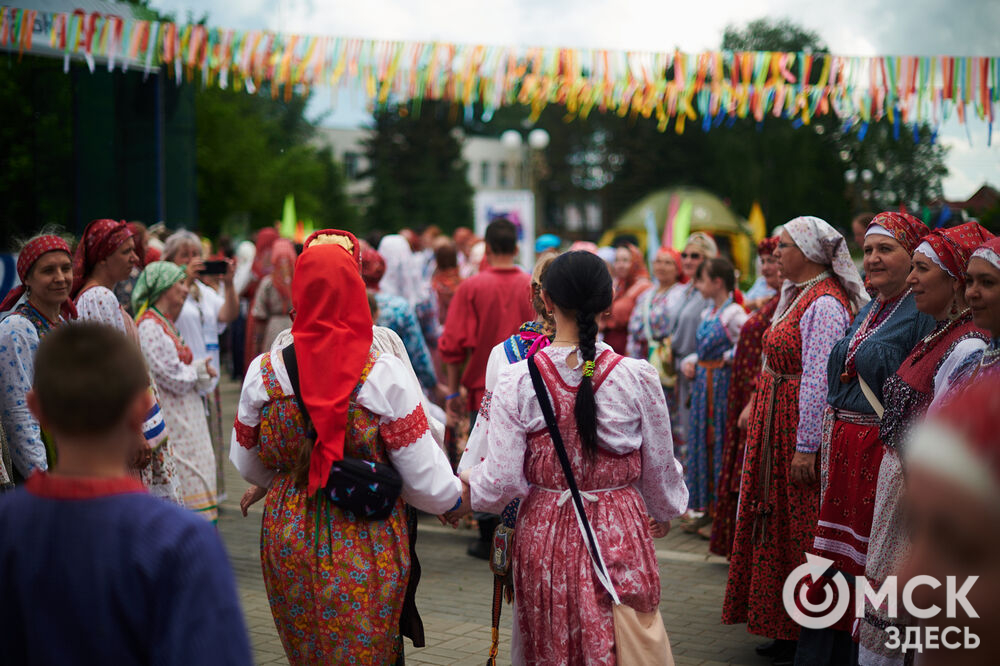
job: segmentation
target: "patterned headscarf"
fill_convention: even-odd
[[[912,255],[921,240],[929,231],[928,227],[916,218],[906,213],[886,212],[876,215],[867,228],[866,237],[873,235],[885,235],[891,237],[901,244],[908,254]]]
[[[116,221],[108,219],[98,219],[90,222],[84,230],[77,248],[73,263],[74,269],[74,280],[70,297],[75,298],[96,264],[110,256],[124,243],[133,236],[133,232],[125,221]]]
[[[361,252],[362,272],[362,277],[366,285],[369,289],[378,290],[379,284],[386,270],[386,265],[384,260],[381,255],[375,249],[367,248]]]
[[[990,240],[977,249],[972,253],[972,257],[980,258],[988,262],[996,269],[1000,271],[1000,236]]]
[[[719,253],[717,244],[713,238],[708,234],[704,232],[695,232],[690,234],[686,242],[685,247],[693,245],[702,250],[704,257],[708,259],[717,257]]]
[[[186,271],[184,267],[168,261],[156,261],[147,265],[139,275],[132,293],[132,306],[138,320],[147,309],[155,304],[158,299],[175,284],[186,277]]]
[[[915,251],[928,257],[951,277],[961,284],[965,285],[965,270],[969,259],[973,252],[994,236],[976,222],[969,222],[955,227],[933,231],[926,235]]]
[[[824,220],[811,216],[801,216],[790,221],[783,226],[797,246],[809,260],[829,268],[843,288],[853,306],[858,310],[870,300],[858,271],[850,256],[844,237]],[[782,292],[776,312],[781,313],[794,297],[795,284],[786,279],[782,287]]]
[[[333,462],[343,458],[350,396],[357,385],[368,358],[373,338],[373,326],[365,287],[359,272],[359,245],[354,235],[327,229],[310,237],[296,263],[293,285],[293,307],[297,313],[292,326],[302,397],[316,430],[317,438],[311,454],[307,494],[312,495],[325,484]]]
[[[55,235],[43,235],[32,239],[23,247],[18,256],[16,266],[16,271],[22,283],[10,290],[0,305],[0,312],[10,311],[26,291],[24,283],[31,269],[41,256],[51,251],[61,251],[72,257],[71,248],[65,240]],[[71,299],[67,299],[62,308],[63,316],[69,319],[76,318],[76,310]]]

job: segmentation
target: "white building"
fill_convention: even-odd
[[[497,138],[464,136],[461,140],[463,158],[467,165],[467,180],[475,191],[529,189],[525,168],[528,148],[508,148]],[[343,165],[346,181],[346,189],[351,201],[363,209],[369,204],[368,197],[371,187],[371,179],[359,177],[369,169],[364,143],[371,131],[367,129],[321,128],[317,130],[317,139],[321,144],[330,146],[335,159]]]

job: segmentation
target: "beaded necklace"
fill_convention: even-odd
[[[878,331],[884,324],[890,320],[895,312],[912,290],[908,288],[902,293],[893,299],[879,303],[878,307],[872,307],[865,319],[855,332],[849,344],[847,356],[845,360],[844,369],[840,376],[840,381],[845,384],[849,383],[853,377],[857,375],[854,359],[861,345]]]
[[[824,271],[813,278],[802,283],[796,283],[795,286],[799,292],[795,299],[778,315],[772,319],[771,326],[773,327],[784,319],[797,305],[807,294],[809,290],[830,276],[829,271]]]
[[[922,339],[916,346],[911,354],[911,364],[914,364],[932,350],[937,340],[956,327],[972,320],[971,309],[967,308],[954,317],[939,322],[933,331]]]
[[[980,361],[980,368],[990,367],[1000,361],[1000,347],[996,343],[996,339],[994,339],[984,352]]]

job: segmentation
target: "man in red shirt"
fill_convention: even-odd
[[[446,404],[450,417],[459,417],[463,409],[469,409],[470,427],[474,423],[484,392],[487,361],[494,346],[516,332],[522,323],[535,318],[530,299],[530,275],[514,264],[518,249],[516,228],[509,220],[497,219],[488,226],[485,235],[487,268],[461,283],[452,299],[439,345],[440,355],[446,366],[449,395]],[[470,547],[469,554],[485,559],[489,558],[489,543],[497,518],[478,516],[481,539]]]

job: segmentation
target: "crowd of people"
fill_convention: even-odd
[[[534,267],[519,267],[518,229],[506,219],[492,221],[481,239],[464,227],[447,236],[435,227],[359,237],[347,231],[323,229],[298,244],[265,227],[243,243],[105,219],[89,223],[78,240],[43,232],[18,249],[18,285],[0,303],[0,483],[13,493],[0,497],[0,529],[29,531],[21,550],[62,528],[78,542],[40,559],[0,548],[0,570],[14,581],[14,603],[0,604],[0,624],[31,628],[38,612],[21,576],[119,549],[87,584],[68,583],[72,595],[103,595],[102,609],[114,616],[135,600],[144,582],[122,575],[132,560],[153,556],[152,575],[203,588],[175,595],[171,586],[154,590],[183,605],[213,595],[198,611],[205,625],[194,642],[221,662],[241,663],[248,651],[227,562],[213,530],[225,492],[223,466],[233,464],[249,485],[239,501],[243,512],[263,500],[260,551],[266,589],[277,631],[291,663],[403,663],[403,636],[425,643],[414,595],[420,577],[415,542],[418,511],[478,528],[467,554],[491,561],[496,603],[512,589],[514,663],[613,663],[626,647],[616,627],[624,608],[659,627],[660,575],[653,543],[675,525],[704,539],[707,550],[730,561],[721,619],[767,639],[756,651],[777,664],[905,664],[908,656],[888,640],[890,631],[916,626],[918,619],[867,603],[858,623],[849,614],[830,629],[802,629],[783,604],[783,583],[812,553],[833,563],[802,592],[815,597],[833,577],[866,578],[876,587],[898,572],[981,575],[990,591],[1000,580],[985,563],[1000,558],[995,536],[1000,526],[1000,446],[995,408],[1000,392],[1000,241],[976,222],[932,230],[905,212],[861,215],[852,224],[862,272],[841,232],[815,216],[790,219],[757,245],[756,280],[750,287],[712,235],[695,231],[681,248],[640,249],[639,239],[623,235],[608,247],[541,236]],[[111,660],[126,663],[179,636],[166,629],[156,643],[80,640]],[[220,377],[243,382],[233,427],[222,422]],[[946,513],[930,491],[964,499],[980,523]],[[116,541],[78,538],[84,525],[129,525]],[[241,635],[229,647],[209,644],[224,633]],[[27,643],[15,641],[0,652],[24,656]],[[649,658],[668,664],[668,644]],[[38,512],[38,525],[25,525],[24,511]],[[198,570],[177,563],[205,556]],[[997,619],[985,591],[976,598]],[[63,512],[50,499],[73,500]],[[982,650],[997,640],[984,630]]]

